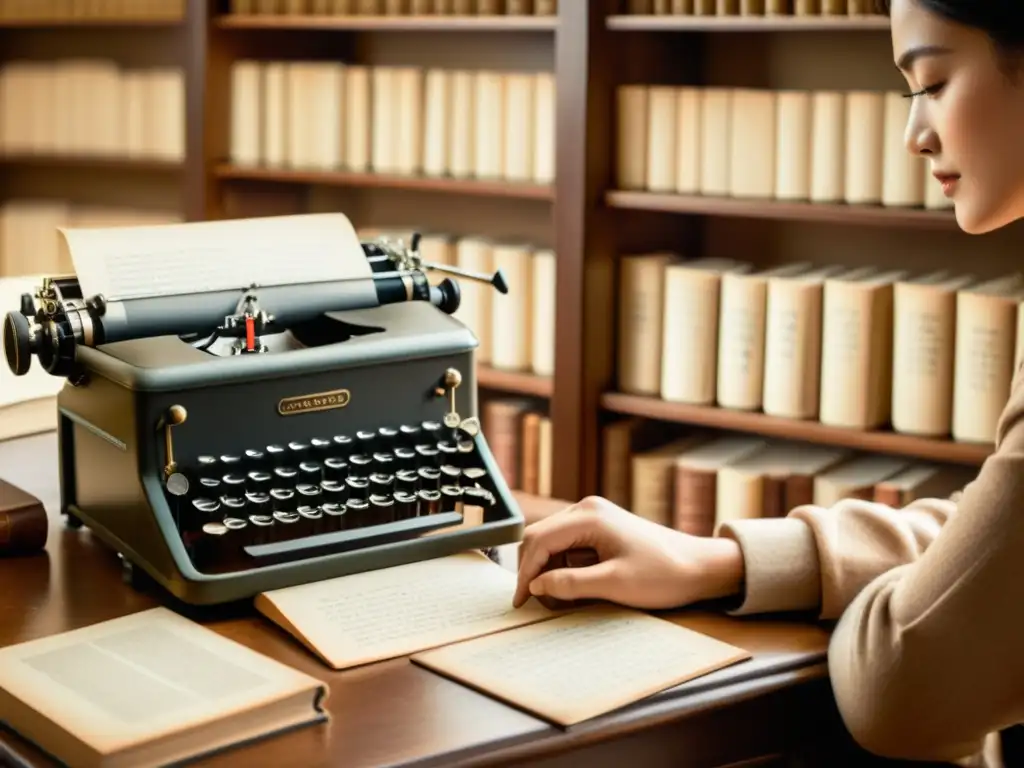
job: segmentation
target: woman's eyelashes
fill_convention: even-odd
[[[913,98],[925,95],[936,95],[941,91],[945,84],[945,82],[940,82],[929,86],[925,87],[918,91],[904,94],[904,98]]]

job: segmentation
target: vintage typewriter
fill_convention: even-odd
[[[520,538],[524,521],[482,434],[477,413],[474,335],[451,314],[459,307],[460,288],[452,278],[428,279],[430,269],[485,282],[504,294],[508,289],[500,272],[486,276],[421,261],[415,236],[409,244],[386,240],[361,242],[371,277],[330,283],[279,285],[118,301],[83,295],[77,276],[49,278],[4,319],[3,338],[7,364],[17,376],[26,373],[33,358],[49,373],[67,380],[58,398],[60,481],[63,513],[71,526],[85,525],[119,554],[129,580],[149,577],[184,602],[197,605],[229,602],[276,588],[511,542]]]

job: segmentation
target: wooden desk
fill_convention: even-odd
[[[565,731],[422,669],[402,659],[338,673],[329,670],[288,636],[247,607],[240,615],[223,615],[205,623],[224,635],[329,682],[331,722],[226,753],[204,763],[213,766],[471,766],[515,764],[597,766],[721,765],[791,750],[800,744],[835,732],[836,721],[824,665],[828,633],[813,624],[734,619],[693,611],[680,613],[673,620],[753,651],[755,659],[684,685],[632,707]],[[41,498],[52,519],[47,551],[39,556],[0,561],[0,647],[75,628],[154,606],[158,599],[122,584],[119,560],[83,530],[65,529],[59,514],[55,436],[50,434],[0,444],[0,476]],[[2,734],[0,744],[33,766],[50,764],[13,735]],[[520,496],[524,508],[531,517],[552,510],[551,502]]]

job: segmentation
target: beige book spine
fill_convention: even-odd
[[[726,465],[719,468],[716,478],[716,495],[714,531],[716,535],[723,523],[737,520],[762,518],[764,509],[765,477],[757,472],[746,471]]]
[[[676,163],[677,89],[671,86],[651,86],[648,90],[648,94],[645,186],[649,191],[666,193],[674,191],[676,187]]]
[[[344,72],[344,150],[342,154],[345,167],[351,172],[367,172],[371,169],[372,157],[372,139],[373,97],[370,71],[369,67],[346,65]]]
[[[539,184],[552,184],[555,177],[555,131],[556,125],[555,102],[555,79],[553,74],[549,72],[536,73],[534,80],[534,118],[533,129],[534,133],[533,144],[533,182]]]
[[[766,0],[766,5],[765,14],[771,16],[793,15],[792,0]]]
[[[475,80],[475,95],[474,175],[481,179],[501,179],[503,172],[504,149],[507,139],[504,129],[505,120],[504,103],[505,77],[503,73],[483,70],[476,73]]]
[[[553,376],[555,367],[555,348],[556,268],[555,253],[548,249],[541,249],[534,252],[532,259],[532,298],[531,325],[532,329],[531,356],[531,367],[534,374],[542,376]]]
[[[466,280],[461,287],[461,304],[454,316],[473,332],[479,343],[476,353],[476,360],[479,364],[490,365],[492,347],[491,310],[492,294],[496,293],[490,286]],[[481,238],[461,238],[456,245],[456,264],[461,268],[478,272],[493,273],[492,244]]]
[[[950,434],[952,422],[953,379],[955,343],[956,291],[935,286],[901,282],[894,287],[894,315],[892,424],[895,431],[926,436],[938,437]]]
[[[1018,300],[1004,297],[986,296],[962,291],[957,295],[955,363],[953,394],[952,437],[957,440],[989,443],[995,440],[997,424],[1009,398],[1015,354]]]
[[[447,72],[441,69],[429,69],[425,75],[425,95],[424,100],[425,114],[423,171],[425,175],[437,177],[446,175],[449,165],[449,133],[451,129],[452,109],[450,78]]]
[[[738,15],[739,11],[739,6],[740,0],[716,0],[715,13],[720,16],[729,16]]]
[[[811,172],[811,202],[838,202],[844,199],[845,181],[846,107],[844,94],[837,92],[814,92],[812,99],[812,149]]]
[[[853,204],[880,204],[882,197],[884,114],[885,99],[882,93],[863,91],[847,93],[846,131],[845,202]]]
[[[729,126],[730,130],[729,189],[733,197],[744,198],[767,199],[773,197],[775,184],[776,138],[776,97],[774,92],[763,90],[733,89],[731,95]]]
[[[776,131],[775,198],[782,200],[808,200],[810,196],[812,147],[814,139],[812,129],[812,98],[809,92],[784,92],[777,94]]]
[[[506,0],[506,6],[505,11],[507,15],[529,15],[533,13],[533,4],[532,0]]]
[[[557,15],[558,11],[558,0],[534,0],[534,15]]]
[[[873,0],[847,0],[847,13],[852,16],[855,15],[869,15],[874,13],[874,4]]]
[[[395,134],[395,170],[402,175],[414,175],[422,172],[423,162],[424,117],[423,112],[423,71],[415,67],[402,67],[395,71],[393,83],[395,90],[396,113]]]
[[[671,15],[692,15],[694,12],[694,0],[672,0],[670,9]]]
[[[724,196],[729,193],[730,179],[730,143],[731,129],[730,106],[731,102],[730,89],[724,88],[706,88],[702,90],[701,115],[701,193],[705,195]]]
[[[745,410],[760,409],[763,394],[767,281],[763,278],[734,273],[722,275],[720,306],[718,363],[716,400],[720,406]]]
[[[371,167],[375,173],[393,173],[397,171],[398,137],[397,121],[399,109],[397,78],[397,68],[388,66],[375,66],[370,71],[372,83],[371,154]]]
[[[287,159],[288,137],[288,118],[287,73],[286,64],[281,62],[267,62],[264,67],[264,84],[263,113],[264,117],[262,134],[264,143],[262,152],[263,162],[269,166],[284,166]]]
[[[312,79],[311,98],[305,111],[311,137],[312,155],[310,159],[312,166],[323,171],[328,171],[341,167],[344,156],[342,138],[344,130],[342,119],[342,107],[344,99],[344,65],[336,62],[319,62],[312,66],[311,75]]]
[[[509,73],[504,76],[503,100],[504,134],[502,164],[502,175],[506,180],[520,182],[530,181],[534,174],[534,131],[536,123],[534,111],[535,104],[534,83],[535,79],[531,73]]]
[[[716,391],[720,276],[716,271],[688,269],[683,263],[667,266],[664,280],[661,397],[669,401],[706,405],[714,402]]]
[[[765,14],[765,0],[740,0],[739,14],[745,16],[760,16]]]
[[[291,62],[286,65],[287,123],[287,141],[286,164],[292,168],[307,168],[311,165],[308,161],[310,149],[309,122],[305,113],[307,105],[310,101],[308,71],[310,65],[304,62]]]
[[[619,294],[617,384],[620,391],[634,394],[656,396],[660,394],[661,384],[663,306],[665,286],[665,269],[670,257],[666,254],[622,256],[619,267]]]
[[[239,60],[233,63],[231,70],[231,161],[236,164],[254,166],[260,164],[261,148],[261,117],[262,65],[255,61]],[[131,103],[134,95],[126,88],[126,102]]]
[[[821,11],[822,15],[847,15],[847,0],[821,0]]]
[[[533,284],[532,251],[525,246],[513,245],[497,245],[492,249],[493,271],[501,270],[505,275],[509,288],[507,295],[491,290],[491,347],[490,362],[493,367],[504,370],[525,371],[530,369],[532,360]]]
[[[676,193],[694,195],[700,193],[701,167],[701,105],[702,99],[700,89],[695,87],[680,87],[677,93],[675,150],[676,166]]]
[[[907,151],[904,137],[910,114],[911,102],[899,92],[886,92],[884,99],[884,131],[882,204],[888,206],[921,206],[925,202],[924,177],[920,170],[925,161]]]
[[[820,393],[821,334],[823,290],[821,283],[770,278],[767,293],[763,409],[767,414],[786,418],[805,419],[816,417],[819,411]]]
[[[616,182],[618,189],[631,190],[643,190],[646,184],[648,103],[648,87],[640,85],[627,85],[618,87],[617,96],[617,126],[616,149],[617,167]]]
[[[819,418],[822,423],[833,426],[863,429],[877,428],[888,422],[891,413],[892,367],[893,289],[892,283],[872,285],[829,280],[825,284],[822,327],[821,393]]]
[[[716,0],[693,0],[694,4],[694,14],[700,16],[711,16],[716,15]]]
[[[449,173],[453,178],[468,178],[473,175],[475,166],[475,144],[477,112],[475,104],[475,91],[474,76],[471,71],[457,70],[450,73],[451,103],[451,117],[448,135],[449,143],[448,151]]]

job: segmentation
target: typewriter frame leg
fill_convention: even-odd
[[[122,554],[118,552],[118,557],[121,562],[122,578],[123,583],[131,587],[137,591],[144,591],[154,583],[147,573],[141,568],[136,567],[131,561]]]
[[[65,526],[71,529],[80,529],[84,524],[82,520],[75,514],[69,511],[65,511]]]

